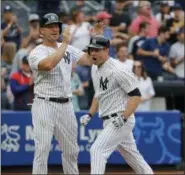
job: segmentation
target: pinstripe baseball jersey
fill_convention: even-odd
[[[67,98],[68,97],[72,97],[72,95],[70,85],[72,66],[72,61],[77,61],[81,58],[80,57],[85,53],[77,49],[72,46],[68,46],[66,50],[65,54],[62,60],[57,64],[55,68],[54,68],[50,71],[38,71],[38,65],[40,61],[50,55],[54,52],[55,52],[55,49],[41,44],[41,45],[37,46],[34,50],[32,50],[28,58],[30,66],[33,72],[34,80],[34,94],[39,96],[46,97],[63,97]],[[57,46],[60,47],[62,43],[57,43]]]
[[[110,57],[103,65],[99,68],[95,65],[92,66],[92,72],[91,70],[92,75],[93,83],[95,91],[95,97],[98,99],[99,103],[99,115],[101,116],[110,115],[110,114],[122,111],[125,109],[128,101],[128,96],[127,94],[139,86],[136,78],[133,72],[129,70],[122,64],[117,60],[114,59]]]

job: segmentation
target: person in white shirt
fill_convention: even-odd
[[[90,59],[88,54],[81,51],[80,50],[69,45],[71,37],[70,30],[70,26],[65,28],[62,34],[62,43],[57,42],[57,41],[62,30],[62,26],[58,19],[57,15],[53,13],[47,13],[40,19],[40,32],[43,36],[43,42],[30,52],[28,59],[34,78],[34,91],[35,97],[32,106],[32,118],[35,147],[35,151],[33,165],[33,174],[48,174],[47,163],[53,134],[58,141],[60,149],[62,149],[62,155],[61,155],[64,174],[79,174],[77,163],[79,149],[77,141],[77,123],[72,104],[72,93],[70,85],[71,81],[72,62],[75,61],[81,65],[92,65],[91,59]]]
[[[160,23],[162,25],[166,25],[166,21],[172,18],[173,16],[172,12],[170,10],[170,4],[166,1],[161,1],[160,4],[160,12],[156,14],[156,18]]]
[[[118,47],[117,50],[117,57],[121,63],[123,63],[125,66],[126,67],[130,70],[134,69],[133,68],[134,61],[133,60],[128,58],[128,47],[126,45],[122,45]]]
[[[91,36],[91,31],[90,31],[92,27],[90,24],[90,23],[84,21],[85,17],[84,18],[84,13],[80,11],[74,11],[72,15],[73,24],[71,26],[70,31],[72,34],[72,36],[71,45],[81,50],[84,50],[85,48],[89,43]]]
[[[139,84],[139,89],[141,93],[141,102],[137,108],[136,111],[151,111],[151,98],[154,97],[155,93],[155,92],[151,78],[149,76],[148,77],[143,64],[141,61],[136,61],[134,62],[133,71],[137,77]]]
[[[178,41],[172,45],[170,49],[169,56],[172,66],[173,67],[175,68],[175,72],[177,76],[177,77],[181,78],[185,78],[184,71],[184,65],[185,67],[184,60],[185,60],[184,49],[185,42],[184,37],[184,29],[181,29],[178,33],[178,37],[177,35]]]
[[[102,120],[103,118],[103,124],[104,128],[95,141],[90,149],[91,161],[91,174],[104,174],[107,160],[113,151],[117,149],[121,154],[124,158],[127,163],[132,167],[136,174],[153,174],[152,170],[138,150],[134,139],[132,131],[134,127],[135,123],[135,118],[134,114],[135,110],[140,102],[141,94],[138,88],[138,83],[136,78],[133,72],[129,70],[122,64],[118,60],[114,59],[109,56],[110,40],[103,36],[97,35],[92,38],[88,47],[88,51],[91,56],[94,65],[92,67],[92,77],[95,94],[88,114],[81,116],[80,121],[82,125],[86,125],[90,120],[97,110],[99,110],[99,115]]]
[[[72,99],[73,107],[73,108],[75,112],[79,112],[80,110],[79,102],[79,98],[77,97],[84,95],[84,89],[81,81],[79,76],[76,72],[76,64],[77,63],[73,62],[72,67],[71,82],[71,88],[73,95]]]

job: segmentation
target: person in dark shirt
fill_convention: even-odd
[[[184,27],[184,18],[182,14],[182,6],[181,8],[180,4],[177,4],[172,7],[174,13],[174,17],[168,20],[167,19],[166,26],[166,27],[170,29],[170,39],[169,37],[168,42],[171,44],[175,44],[173,43],[177,42],[178,38],[177,40],[177,35],[179,30]]]
[[[143,60],[145,66],[148,74],[153,80],[156,80],[159,76],[163,76],[163,70],[164,70],[170,73],[175,74],[175,72],[173,68],[171,67],[169,62],[167,59],[169,52],[170,46],[167,41],[167,40],[169,37],[169,32],[168,28],[164,27],[159,28],[159,32],[158,36],[154,38],[150,38],[145,41],[137,51],[137,54],[140,55],[140,59]]]
[[[126,14],[123,10],[123,4],[124,2],[120,0],[117,0],[115,4],[115,8],[113,14],[112,12],[112,17],[110,21],[110,26],[112,27],[116,27],[117,29],[117,31],[121,32],[125,32],[123,33],[127,32],[127,28],[130,24],[131,20],[127,13]]]
[[[1,24],[2,35],[6,43],[7,42],[14,42],[16,44],[17,48],[17,50],[18,50],[20,46],[22,30],[18,23],[17,22],[17,18],[15,14],[13,14],[11,6],[8,5],[4,7],[3,14],[3,22]]]
[[[135,60],[141,60],[137,57],[140,57],[137,55],[137,51],[140,46],[145,42],[148,37],[147,38],[147,34],[149,30],[149,26],[150,24],[146,22],[142,22],[139,26],[139,34],[135,36],[132,37],[129,42],[129,50],[130,58],[134,59]]]
[[[14,96],[14,110],[30,110],[30,105],[27,105],[31,103],[32,103],[33,97],[33,80],[30,68],[28,62],[26,55],[22,60],[22,62],[20,65],[20,70],[16,72],[12,73],[11,77],[10,78],[10,84],[11,90]]]

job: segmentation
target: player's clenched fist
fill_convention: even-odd
[[[64,30],[62,34],[63,43],[69,44],[71,40],[71,36],[72,38],[70,31],[70,26],[67,26]]]
[[[83,125],[87,125],[88,123],[91,119],[90,115],[88,114],[84,115],[80,118],[80,123]]]
[[[111,120],[113,124],[116,128],[120,128],[121,127],[125,124],[126,120],[123,116],[119,115],[115,117],[110,118],[112,119]]]

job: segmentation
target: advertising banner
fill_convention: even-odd
[[[148,163],[153,165],[164,164],[179,164],[182,158],[181,151],[182,140],[181,135],[182,128],[181,119],[181,113],[177,111],[170,111],[168,112],[150,112],[136,113],[136,125],[134,129],[134,134],[137,145],[139,150],[145,159]],[[1,125],[1,166],[20,165],[32,165],[34,153],[33,129],[32,127],[31,112],[2,112]],[[102,129],[102,121],[97,114],[93,118],[87,126],[80,126],[79,119],[86,112],[77,112],[76,115],[78,123],[78,142],[80,150],[79,157],[79,164],[90,164],[90,155],[89,150],[91,146]],[[51,145],[49,160],[49,164],[61,164],[61,152],[59,148],[58,144],[55,139],[53,139]],[[108,160],[108,163],[113,164],[125,164],[125,163],[119,152],[115,151]]]

